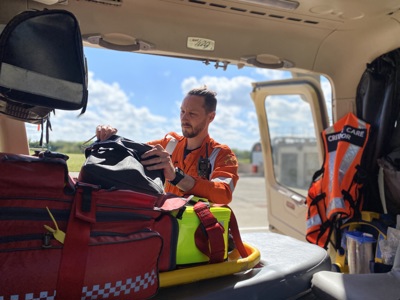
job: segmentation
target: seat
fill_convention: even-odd
[[[156,296],[156,300],[165,299],[188,299],[192,300],[197,299],[214,300],[228,299],[233,300],[238,299],[295,299],[310,290],[312,275],[319,271],[330,270],[331,266],[331,260],[326,250],[313,244],[305,242],[280,234],[268,232],[258,232],[254,233],[241,233],[243,241],[257,248],[261,254],[261,259],[260,264],[251,270],[227,276],[204,280],[188,284],[175,286],[166,288],[161,288]]]
[[[398,246],[393,267],[390,272],[384,273],[358,274],[348,274],[326,271],[322,271],[314,274],[312,280],[312,291],[314,295],[321,299],[327,300],[331,299],[350,300],[354,299],[373,300],[379,299],[392,300],[400,300],[400,246]]]

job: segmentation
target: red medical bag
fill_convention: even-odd
[[[171,238],[177,226],[173,219],[155,207],[165,201],[156,196],[125,190],[104,190],[92,185],[74,182],[69,176],[65,159],[57,157],[38,157],[0,153],[0,299],[23,299],[27,297],[45,299],[74,299],[144,299],[152,297],[157,293],[159,285],[158,275],[160,269],[167,270],[175,268],[175,262],[169,259],[176,256],[176,245]],[[155,229],[159,229],[167,236],[163,245],[163,239]]]

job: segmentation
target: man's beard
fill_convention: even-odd
[[[184,137],[189,138],[193,138],[197,136],[198,136],[199,133],[205,128],[206,124],[206,120],[205,120],[196,127],[194,127],[186,123],[181,125],[189,125],[191,129],[191,130],[188,128],[183,128],[182,126],[182,133]]]

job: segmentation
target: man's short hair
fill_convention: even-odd
[[[187,95],[194,95],[204,97],[205,101],[205,109],[207,113],[214,112],[216,111],[217,100],[216,97],[217,93],[211,90],[207,89],[207,87],[205,86],[201,88],[195,88],[189,91]]]

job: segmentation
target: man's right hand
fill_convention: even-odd
[[[102,141],[106,140],[117,133],[118,131],[117,129],[109,125],[98,125],[96,128],[96,136],[98,140]]]

